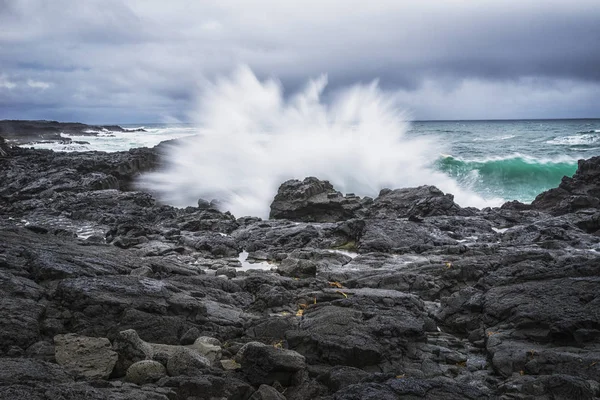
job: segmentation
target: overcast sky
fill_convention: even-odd
[[[74,120],[93,123],[118,123],[187,121],[194,108],[203,80],[226,74],[245,63],[261,78],[273,77],[279,79],[289,94],[310,78],[327,73],[330,92],[355,82],[367,83],[378,78],[382,89],[395,93],[399,103],[414,119],[472,119],[600,117],[600,0],[514,0],[416,0],[304,0],[300,1],[262,0],[179,1],[151,0],[100,1],[55,0],[0,0],[0,118]]]

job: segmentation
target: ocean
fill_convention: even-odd
[[[530,202],[540,193],[558,185],[563,176],[572,176],[577,168],[577,160],[600,155],[600,119],[576,119],[572,120],[526,120],[504,121],[438,121],[414,122],[408,134],[418,136],[434,136],[440,140],[448,150],[447,154],[435,159],[434,168],[455,179],[461,187],[468,188],[484,197],[499,197],[505,200],[518,200],[526,203]]]
[[[411,123],[405,133],[406,138],[424,138],[436,143],[438,153],[431,154],[430,168],[444,174],[456,182],[461,188],[477,194],[485,199],[517,200],[529,203],[541,192],[558,185],[563,176],[570,176],[576,171],[578,159],[600,155],[600,119],[576,119],[570,120],[511,120],[479,121],[416,121]],[[59,151],[85,151],[92,150],[112,152],[138,147],[151,147],[165,140],[198,135],[198,130],[191,124],[127,124],[122,126],[130,129],[143,127],[147,132],[103,132],[97,136],[70,137],[75,141],[86,141],[90,144],[36,144],[37,148],[49,148]]]

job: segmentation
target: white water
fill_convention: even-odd
[[[95,131],[89,130],[88,133],[97,132],[98,134],[94,136],[90,135],[75,135],[61,134],[62,137],[71,139],[72,143],[63,143],[53,142],[28,144],[27,147],[32,147],[42,149],[50,149],[56,151],[72,152],[77,151],[104,151],[109,152],[126,151],[132,148],[143,147],[152,147],[163,141],[173,139],[194,135],[197,133],[197,129],[192,127],[171,127],[149,128],[139,127],[145,129],[144,133],[131,130],[124,132],[104,130],[102,131]],[[78,141],[88,143],[74,143]]]
[[[328,79],[324,76],[308,82],[304,90],[286,99],[281,86],[276,80],[259,81],[249,68],[239,68],[230,78],[222,78],[204,88],[199,102],[198,123],[200,135],[187,138],[179,145],[171,147],[167,154],[168,164],[164,170],[145,175],[140,182],[141,187],[157,194],[164,202],[178,206],[195,205],[198,198],[222,200],[222,208],[238,216],[249,215],[267,217],[270,204],[280,184],[289,179],[300,179],[311,176],[329,180],[339,191],[374,196],[383,188],[398,188],[432,184],[447,192],[453,193],[460,205],[482,206],[497,205],[500,201],[486,201],[477,195],[462,189],[449,177],[430,168],[431,163],[442,151],[432,141],[406,138],[407,124],[392,98],[381,91],[376,84],[349,86],[326,104],[321,98]]]
[[[549,144],[562,145],[587,145],[595,143],[600,141],[600,135],[592,134],[583,134],[579,135],[566,136],[555,138],[551,140],[545,142]]]

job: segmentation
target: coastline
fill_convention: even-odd
[[[159,204],[150,194],[134,190],[136,176],[160,166],[160,146],[113,153],[63,153],[12,147],[0,159],[0,269],[6,322],[0,330],[0,393],[34,397],[49,393],[75,399],[92,390],[100,398],[233,398],[346,399],[411,395],[417,398],[522,398],[529,396],[592,398],[599,395],[600,317],[597,289],[600,282],[600,156],[580,162],[574,178],[564,178],[559,187],[541,194],[529,205],[511,201],[501,207],[480,210],[455,204],[453,197],[432,187],[384,190],[374,200],[339,193],[328,183],[314,178],[283,183],[271,207],[271,220],[232,215],[201,201],[198,206],[181,209]],[[250,264],[268,262],[273,270],[243,268],[238,257],[247,251]],[[76,345],[88,352],[74,352]]]

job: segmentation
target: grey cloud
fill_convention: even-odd
[[[356,82],[369,82],[377,78],[384,89],[398,92],[402,104],[418,118],[488,118],[499,113],[480,107],[493,92],[506,97],[503,116],[510,117],[513,103],[521,106],[513,112],[536,109],[530,116],[600,116],[600,52],[596,51],[600,38],[600,4],[596,1],[462,1],[458,0],[407,2],[384,0],[373,2],[341,0],[292,2],[231,0],[210,4],[206,2],[137,0],[121,1],[68,1],[0,0],[0,77],[17,86],[0,85],[0,118],[56,117],[70,115],[72,119],[92,119],[96,122],[147,121],[184,117],[190,112],[202,80],[227,73],[240,64],[247,64],[261,77],[278,77],[290,93],[307,79],[327,72],[331,90]],[[559,85],[563,93],[576,93],[567,105],[551,87]],[[27,86],[28,81],[49,83],[47,88]],[[544,107],[532,104],[543,93]]]

